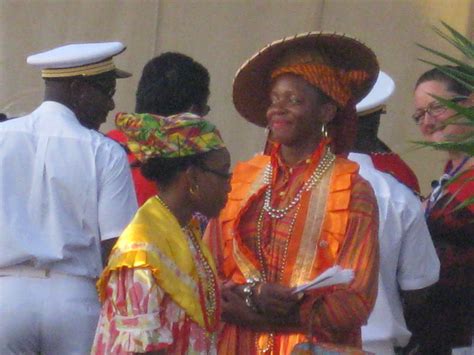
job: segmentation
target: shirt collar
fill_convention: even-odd
[[[364,166],[375,169],[375,167],[373,164],[373,162],[370,156],[366,154],[353,152],[350,152],[348,156],[348,159],[357,163]]]

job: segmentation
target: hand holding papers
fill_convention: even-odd
[[[294,289],[293,293],[297,293],[301,292],[339,284],[347,284],[353,280],[354,276],[354,271],[351,269],[343,269],[337,265],[328,269],[322,273],[317,277],[311,281],[305,284],[299,286]]]

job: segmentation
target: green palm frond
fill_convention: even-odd
[[[474,139],[469,139],[469,140],[457,142],[434,142],[418,141],[414,141],[414,143],[419,145],[423,147],[428,147],[432,148],[436,150],[449,151],[456,151],[465,153],[469,155],[474,156]]]
[[[449,99],[445,99],[437,96],[435,95],[430,95],[433,97],[444,106],[456,112],[456,116],[452,116],[456,119],[459,115],[459,119],[461,116],[469,121],[474,122],[474,107],[470,106],[466,107],[467,106],[463,106],[458,103],[454,102]],[[455,120],[449,120],[444,122],[448,123],[453,123],[451,122]]]
[[[450,77],[459,82],[469,89],[469,90],[474,91],[474,68],[468,66],[463,63],[463,66],[457,65],[462,68],[461,70],[456,68],[447,67],[424,59],[419,59],[420,61],[435,67]]]
[[[474,68],[472,64],[474,61],[474,43],[469,39],[441,20],[442,28],[434,26],[433,29],[435,33],[449,43],[464,55],[467,59],[468,63],[436,50],[420,44],[417,45],[434,55],[447,61],[457,67],[451,67],[426,60],[420,59],[423,62],[432,65],[467,88],[474,93]],[[463,106],[455,102],[432,95],[436,100],[446,107],[457,113],[450,119],[444,122],[445,125],[452,124],[474,125],[474,107],[469,107]],[[461,151],[474,156],[474,130],[462,139],[438,143],[426,142],[414,142],[422,147],[430,147],[439,150],[450,150]]]
[[[443,31],[436,27],[433,27],[434,32],[438,35],[446,40],[459,50],[468,58],[474,58],[474,44],[468,39],[452,27],[443,21],[441,21],[442,25],[449,31],[449,34],[444,33]]]
[[[437,50],[432,49],[426,46],[417,43],[418,46],[423,49],[431,53],[448,61],[457,66],[459,66],[467,71],[471,71],[472,69],[462,61],[458,59],[447,54],[441,52]],[[438,64],[434,64],[432,65],[438,66]]]

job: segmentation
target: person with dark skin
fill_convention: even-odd
[[[358,116],[357,138],[348,158],[360,165],[359,174],[370,183],[376,196],[379,212],[379,236],[380,256],[379,289],[375,307],[362,331],[363,349],[372,353],[388,355],[394,354],[394,349],[406,346],[410,338],[403,311],[418,307],[426,300],[430,285],[434,284],[439,278],[439,263],[423,213],[420,199],[413,191],[390,174],[377,169],[373,161],[373,153],[384,149],[384,144],[377,136],[380,114],[384,110],[385,104],[394,91],[396,85],[386,73],[380,72],[376,83],[369,94],[355,107],[362,111]]]
[[[190,112],[201,116],[205,116],[209,113],[210,109],[208,105],[210,78],[208,70],[201,64],[185,54],[174,52],[166,52],[148,61],[143,69],[136,93],[136,106],[135,111],[138,113],[150,113],[167,116],[183,112]]]
[[[120,237],[113,251],[108,265],[97,284],[103,305],[92,353],[97,355],[142,353],[153,354],[216,354],[216,333],[220,318],[219,291],[213,258],[201,239],[200,229],[193,218],[196,211],[210,218],[217,217],[227,200],[227,195],[230,190],[230,156],[217,130],[213,124],[193,114],[185,113],[166,117],[147,114],[117,114],[116,119],[117,127],[127,135],[129,147],[142,164],[141,171],[145,177],[155,182],[159,187],[158,195],[148,200],[138,211],[133,220]],[[128,319],[125,327],[121,319]]]
[[[357,135],[354,146],[353,151],[370,155],[375,168],[391,175],[418,195],[420,194],[419,184],[416,175],[410,167],[401,159],[399,155],[392,151],[388,145],[380,139],[378,135],[381,116],[386,113],[386,106],[383,102],[373,106],[373,97],[369,96],[356,105],[358,118],[357,131]],[[395,88],[395,84],[391,78],[385,73],[381,71],[374,89],[377,89],[377,93],[382,93],[388,97],[391,96]]]
[[[113,97],[117,78],[131,76],[115,67],[112,58],[126,49],[121,42],[108,42],[66,45],[28,57],[28,63],[40,68],[45,86],[43,103],[30,114],[4,122],[0,125],[1,165],[10,169],[1,169],[0,201],[3,207],[0,212],[1,237],[0,246],[5,252],[0,257],[0,315],[3,320],[0,329],[0,354],[33,353],[52,354],[89,353],[100,310],[95,284],[115,240],[131,219],[137,208],[129,167],[123,149],[97,131],[114,106]]]
[[[166,52],[152,59],[144,66],[136,93],[135,113],[148,113],[167,116],[184,112],[190,112],[202,116],[207,115],[210,109],[208,105],[210,78],[209,73],[205,67],[188,56],[181,53],[171,52]],[[108,132],[107,136],[119,142],[127,151],[127,155],[132,168],[132,173],[139,207],[158,192],[154,183],[144,178],[140,171],[136,159],[126,146],[127,138],[123,133],[116,129]]]
[[[346,36],[321,32],[312,32],[281,39],[265,47],[246,62],[236,73],[233,88],[233,100],[237,111],[249,122],[270,129],[273,146],[269,155],[257,155],[249,161],[240,163],[234,169],[228,203],[217,219],[211,220],[204,236],[216,259],[218,272],[222,282],[222,318],[224,322],[218,341],[218,352],[224,354],[290,354],[296,344],[307,341],[308,332],[317,344],[330,343],[341,349],[348,347],[361,349],[360,327],[367,319],[375,301],[378,269],[377,208],[373,193],[366,181],[357,174],[358,166],[343,157],[354,137],[355,103],[369,92],[376,79],[378,64],[372,51],[358,41]],[[304,285],[335,264],[354,271],[355,279],[349,284],[296,293],[295,287]]]
[[[110,72],[85,79],[80,77],[63,79],[45,79],[45,88],[44,101],[50,101],[59,102],[72,109],[81,125],[87,128],[98,131],[101,125],[106,121],[108,113],[116,107],[113,98],[115,93],[116,85],[116,77],[114,72]],[[106,260],[117,238],[112,238],[101,242],[102,256],[103,260]]]

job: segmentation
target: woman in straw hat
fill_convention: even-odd
[[[241,67],[234,80],[233,95],[235,107],[243,117],[252,123],[270,129],[272,141],[271,156],[260,155],[235,167],[229,201],[217,220],[211,223],[206,232],[206,239],[217,259],[218,273],[223,281],[222,304],[222,317],[225,323],[219,337],[218,351],[223,354],[289,354],[296,343],[304,341],[309,329],[316,341],[361,347],[360,328],[366,321],[376,298],[378,263],[377,230],[377,207],[372,191],[367,183],[358,176],[358,165],[336,155],[350,147],[355,131],[355,103],[369,92],[378,75],[378,64],[372,51],[357,40],[337,34],[307,33],[275,42],[265,47]],[[356,275],[350,284],[327,287],[316,291],[296,292],[294,288],[308,282],[334,265],[353,270]]]
[[[188,113],[167,117],[145,114],[117,114],[116,125],[127,136],[129,148],[142,163],[141,170],[145,177],[156,182],[160,192],[143,205],[120,237],[112,252],[108,263],[98,283],[99,296],[103,304],[93,350],[93,354],[122,354],[152,352],[171,354],[216,354],[215,330],[220,316],[219,297],[215,267],[211,254],[201,240],[199,224],[192,220],[193,212],[199,212],[208,217],[215,217],[225,205],[230,186],[230,156],[215,126],[196,115]]]

